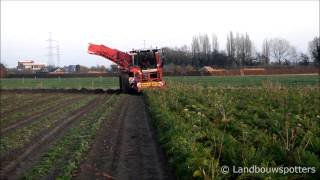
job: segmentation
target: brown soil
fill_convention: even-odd
[[[74,179],[156,179],[175,179],[173,172],[167,166],[166,159],[162,150],[157,143],[155,139],[154,131],[150,124],[150,120],[145,109],[145,105],[141,96],[137,96],[131,95],[124,98],[122,102],[117,105],[111,114],[111,116],[98,132],[93,144],[85,160],[83,161],[79,170],[75,175]]]
[[[88,104],[76,111],[71,113],[68,117],[64,117],[59,120],[53,128],[39,133],[40,134],[32,139],[26,146],[19,150],[11,153],[0,159],[1,163],[0,179],[19,179],[22,174],[40,157],[41,153],[45,151],[55,140],[62,136],[71,125],[84,114],[94,110],[101,102],[105,99],[103,95],[99,95],[98,97],[88,103]]]

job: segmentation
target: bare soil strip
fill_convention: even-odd
[[[101,95],[89,102],[87,105],[76,111],[71,113],[71,115],[66,118],[65,116],[57,122],[55,126],[51,129],[41,133],[30,142],[32,143],[29,144],[13,156],[13,155],[10,156],[15,158],[13,159],[9,158],[5,158],[1,163],[0,179],[5,179],[9,177],[12,179],[16,179],[29,167],[25,165],[30,163],[35,159],[39,157],[40,153],[45,151],[49,146],[51,144],[58,138],[62,136],[67,129],[78,119],[84,114],[94,110],[104,99],[105,96]]]
[[[75,175],[74,179],[175,179],[174,173],[167,166],[165,155],[155,140],[154,130],[150,124],[150,120],[146,112],[145,105],[141,96],[130,95],[116,106],[111,115],[111,116],[98,132],[95,140],[86,158],[83,162],[78,173]]]
[[[66,100],[58,105],[52,108],[53,107],[50,107],[41,112],[37,112],[31,115],[27,118],[23,118],[14,122],[14,123],[0,129],[0,135],[2,135],[18,128],[22,127],[27,124],[32,122],[40,117],[44,116],[50,113],[58,110],[63,108],[69,104],[73,103],[80,100],[83,97],[77,97],[75,98]]]

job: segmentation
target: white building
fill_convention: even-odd
[[[22,61],[18,61],[18,64],[17,69],[20,70],[27,70],[38,71],[45,67],[45,64],[37,64],[33,62],[35,61],[31,60],[24,60]]]

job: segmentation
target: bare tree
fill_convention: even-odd
[[[243,36],[240,36],[238,32],[234,40],[235,48],[235,58],[238,65],[239,65],[243,64],[244,60],[244,40]]]
[[[311,57],[315,64],[315,65],[320,66],[320,39],[319,37],[315,37],[312,41],[309,42],[309,50]]]
[[[200,47],[199,38],[196,36],[194,36],[192,40],[191,47],[193,57],[194,56],[198,54],[199,52],[200,54]]]
[[[205,66],[203,65],[208,64],[209,60],[209,58],[211,50],[211,46],[208,35],[206,34],[199,34],[200,51],[200,55],[199,64],[201,66]]]
[[[212,36],[212,51],[214,52],[218,52],[219,48],[219,45],[217,36],[213,33]]]
[[[289,41],[288,41],[285,39],[279,38],[275,38],[270,40],[270,54],[273,59],[279,64],[283,63],[288,64],[290,63],[288,62],[295,60],[295,58],[298,56],[294,47],[290,45]]]
[[[234,39],[232,31],[230,31],[229,35],[227,37],[227,42],[226,46],[228,58],[229,56],[231,59],[235,59],[235,39]]]
[[[245,35],[237,33],[235,40],[234,39],[235,45],[235,53],[236,61],[238,65],[252,65],[253,56],[254,52],[254,47],[253,43],[250,39],[249,35],[246,33]]]
[[[300,53],[300,57],[298,59],[298,63],[301,65],[307,65],[305,66],[309,65],[310,61],[309,62],[309,57],[306,55],[308,54]]]
[[[209,38],[207,34],[200,34],[199,37],[200,48],[200,52],[205,55],[208,55],[209,54],[211,50],[211,46],[209,40]]]
[[[270,43],[268,39],[266,39],[263,41],[262,48],[262,56],[261,54],[262,62],[265,64],[269,64],[270,60]]]
[[[180,51],[185,52],[189,52],[189,49],[187,45],[184,45],[180,48],[179,49]]]
[[[252,41],[247,33],[245,34],[244,43],[244,55],[245,53],[244,60],[245,64],[250,65],[252,65],[253,56],[254,52],[254,45],[253,41]]]
[[[298,56],[296,48],[294,46],[290,46],[289,53],[288,57],[286,58],[285,59],[285,64],[288,65],[292,63],[294,63],[296,65],[298,60]]]
[[[191,45],[192,57],[192,65],[198,67],[200,64],[200,44],[198,36],[194,36],[192,39]]]

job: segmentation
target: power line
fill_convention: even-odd
[[[52,65],[53,66],[57,65],[59,68],[60,64],[60,48],[59,43],[58,41],[53,39],[52,36],[52,32],[49,32],[49,39],[45,40],[48,41],[48,65]],[[56,63],[55,65],[54,57],[56,54]],[[55,45],[54,47],[54,43],[56,43]]]
[[[53,47],[53,42],[54,40],[52,38],[52,34],[53,33],[49,32],[49,39],[45,40],[48,41],[48,45],[49,44],[47,48],[48,48],[48,65],[53,65],[53,66],[55,65],[53,59],[53,54],[54,56],[53,49],[56,47]]]
[[[60,48],[58,40],[57,43],[56,48],[57,62],[57,66],[60,67]]]

